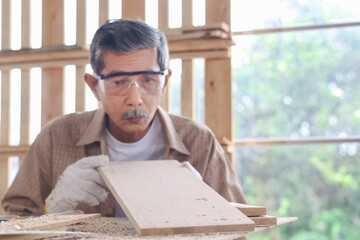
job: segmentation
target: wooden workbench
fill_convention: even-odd
[[[158,236],[154,236],[142,237],[137,234],[135,230],[131,225],[127,218],[109,218],[101,217],[101,218],[84,222],[80,224],[69,226],[67,227],[67,231],[84,232],[78,235],[70,234],[63,235],[56,237],[47,238],[47,239],[58,240],[63,239],[67,240],[74,239],[100,239],[104,240],[131,239],[156,239],[160,240],[171,239],[198,239],[202,240],[209,239],[223,240],[228,239],[237,239],[244,236],[269,229],[281,225],[292,222],[298,219],[295,217],[291,217],[277,218],[277,226],[256,226],[255,231],[251,232],[240,232],[224,233],[194,234],[172,235]]]

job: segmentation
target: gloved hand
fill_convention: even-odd
[[[188,169],[197,177],[201,180],[203,180],[203,179],[200,173],[187,161],[183,162],[182,161],[181,166],[187,167],[186,168]]]
[[[105,184],[95,168],[104,166],[110,161],[106,155],[85,157],[68,166],[59,178],[55,187],[46,199],[46,207],[47,213],[53,213],[65,211],[74,210],[79,203],[87,203],[90,207],[95,206],[106,199],[108,195],[104,188]]]

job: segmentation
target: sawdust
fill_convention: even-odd
[[[38,230],[49,230],[63,226],[77,223],[83,221],[100,217],[100,214],[75,215],[56,215],[50,214],[52,215],[45,215],[37,217],[17,218],[12,219],[5,222],[0,222],[0,232],[15,232],[19,231]]]

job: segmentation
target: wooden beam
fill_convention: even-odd
[[[145,0],[122,0],[122,18],[125,19],[140,19],[144,21],[145,21]]]
[[[226,59],[205,59],[205,124],[208,125],[218,139],[227,139],[232,142],[233,141],[232,110],[232,74],[231,59],[230,57]],[[224,22],[230,26],[230,0],[216,1],[218,0],[208,0],[206,3],[206,24],[212,24],[222,22]],[[230,162],[233,162],[233,153],[226,152]]]
[[[99,0],[99,26],[103,25],[106,20],[108,20],[109,16],[109,0]]]
[[[42,68],[42,108],[41,125],[43,126],[52,119],[63,114],[63,67],[58,68]],[[42,0],[42,40],[43,46],[59,46],[64,45],[64,8],[64,2],[62,1]]]
[[[234,44],[233,40],[229,39],[198,39],[194,40],[172,41],[168,42],[170,53],[181,52],[196,51],[207,50],[211,51],[216,50],[225,50],[230,49],[228,48],[234,45]]]
[[[84,46],[86,45],[86,4],[86,0],[77,0],[77,4],[76,9],[77,9],[76,22],[76,41],[77,45]]]
[[[193,18],[192,19],[193,14],[192,3],[193,0],[182,0],[182,28],[192,26]]]
[[[230,5],[230,0],[220,0],[222,1],[214,0],[206,0],[206,25],[214,23],[224,22],[228,24],[230,27],[230,10],[231,12]]]
[[[7,190],[10,183],[10,182],[11,163],[8,157],[4,156],[0,156],[0,198],[2,199],[4,196]],[[0,215],[4,213],[3,209],[4,208],[0,207]]]
[[[1,20],[1,29],[2,33],[1,40],[1,50],[6,50],[10,49],[11,34],[10,33],[11,20],[10,16],[11,8],[10,0],[2,0],[2,5]]]
[[[28,0],[22,0],[21,5],[21,12],[22,10],[21,17],[21,47],[24,48],[30,48],[30,27],[31,23],[30,19],[30,1]]]
[[[77,65],[76,68],[76,86],[75,105],[75,111],[79,112],[80,111],[84,111],[85,109],[85,84],[84,79],[85,67],[80,65]]]
[[[195,84],[194,67],[194,63],[193,59],[189,59],[191,60],[183,60],[182,63],[181,87],[181,115],[184,116],[188,117],[194,120],[195,120],[195,102],[196,104],[195,97]]]
[[[229,58],[230,56],[230,51],[228,50],[219,50],[217,51],[198,51],[184,52],[180,52],[170,53],[170,58],[173,59],[177,59],[179,58],[183,60],[190,60],[196,58],[215,59]]]
[[[158,0],[158,25],[159,29],[163,31],[169,29],[169,0]]]
[[[231,59],[229,58],[227,59],[206,59],[205,62],[205,124],[210,127],[215,134],[219,138],[225,137],[232,141],[233,137],[232,126],[232,105],[231,74],[232,76]],[[232,160],[232,154],[228,152],[228,157]]]

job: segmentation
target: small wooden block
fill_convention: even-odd
[[[254,220],[255,226],[268,226],[277,225],[277,218],[273,216],[265,215],[263,216],[249,217],[253,222]]]
[[[231,202],[231,206],[232,205],[238,209],[247,216],[260,216],[267,215],[267,210],[266,208],[262,206],[258,206],[243,204],[239,203]]]

